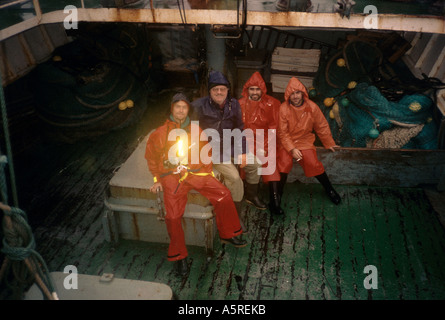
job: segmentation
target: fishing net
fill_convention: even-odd
[[[318,95],[312,99],[318,104],[328,120],[335,140],[340,145],[346,147],[381,147],[431,149],[437,149],[438,124],[433,120],[433,102],[426,90],[432,88],[427,85],[409,85],[404,86],[399,82],[392,81],[398,72],[386,65],[384,58],[377,47],[364,41],[354,40],[349,42],[342,48],[322,62],[313,83]],[[328,104],[324,103],[326,98],[334,98],[334,103]],[[375,141],[387,130],[391,130],[380,138],[380,142]]]
[[[62,47],[57,48],[52,59],[37,66],[32,74],[33,86],[35,92],[37,113],[46,125],[49,133],[57,133],[60,138],[72,141],[85,137],[98,135],[128,126],[138,120],[147,107],[147,96],[157,90],[156,72],[154,66],[148,36],[143,28],[138,28],[130,25],[119,28],[106,26],[102,29],[90,32],[92,30],[79,31],[74,41]]]

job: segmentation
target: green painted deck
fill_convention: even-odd
[[[66,265],[75,265],[80,273],[94,275],[113,273],[116,277],[165,283],[171,287],[177,299],[244,300],[291,300],[310,299],[314,300],[445,299],[445,230],[422,188],[397,188],[342,185],[336,186],[344,201],[339,207],[330,203],[319,184],[290,183],[286,185],[284,199],[286,215],[282,217],[272,216],[266,211],[261,212],[245,205],[246,222],[249,232],[244,236],[249,242],[247,247],[238,249],[215,242],[215,255],[208,259],[202,247],[189,247],[190,274],[182,278],[175,274],[172,263],[166,260],[167,245],[122,240],[117,246],[104,241],[102,218],[104,194],[115,169],[129,157],[138,144],[138,140],[163,121],[159,115],[166,106],[151,99],[142,120],[130,127],[98,137],[69,144],[51,143],[42,136],[33,149],[14,160],[18,184],[19,205],[27,214],[34,232],[38,252],[42,255],[51,271],[62,271]],[[367,265],[376,266],[378,274],[377,289],[365,289],[364,282],[367,275],[364,270]],[[161,96],[167,100],[168,93]]]

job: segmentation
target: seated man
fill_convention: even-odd
[[[243,87],[242,96],[239,100],[242,112],[243,120],[246,129],[250,129],[254,132],[253,141],[248,141],[248,146],[253,154],[264,157],[272,155],[273,159],[268,159],[269,161],[277,161],[276,158],[278,156],[277,149],[278,142],[275,135],[278,121],[279,109],[282,102],[267,94],[266,84],[261,74],[257,71],[247,80]],[[279,172],[276,167],[273,172],[266,174],[262,174],[262,182],[269,185],[269,197],[270,195],[269,208],[270,212],[276,214],[285,214],[281,206],[281,201],[284,184],[286,182],[287,174],[282,180]],[[258,136],[262,136],[264,141],[262,150],[258,150],[257,141]],[[267,168],[271,163],[264,163],[262,168]],[[269,147],[273,148],[276,150],[269,150]],[[269,138],[273,143],[269,144]]]
[[[314,177],[321,183],[330,199],[335,204],[341,203],[341,198],[331,184],[323,165],[318,159],[314,144],[316,133],[325,148],[335,152],[335,148],[338,147],[332,137],[329,125],[326,119],[317,104],[310,100],[305,86],[296,78],[292,77],[289,81],[284,94],[285,101],[281,104],[279,112],[278,134],[279,140],[282,146],[279,150],[278,161],[277,165],[280,172],[289,173],[293,165],[293,159],[296,159],[303,169],[306,177]]]
[[[241,110],[238,100],[232,97],[230,93],[230,84],[226,77],[220,71],[211,71],[208,80],[208,85],[209,95],[198,99],[192,102],[195,115],[195,119],[199,120],[200,127],[204,130],[213,130],[217,132],[219,141],[212,141],[215,145],[219,144],[218,146],[220,151],[219,158],[214,154],[214,168],[220,172],[224,179],[224,183],[230,191],[236,206],[239,214],[242,207],[241,202],[244,196],[244,184],[239,172],[239,168],[244,168],[246,185],[245,192],[245,198],[246,202],[261,210],[265,210],[267,208],[258,196],[258,190],[260,178],[258,170],[261,166],[253,156],[252,162],[248,160],[246,139],[244,137],[238,138],[234,138],[226,132],[237,132],[241,133],[244,129]],[[217,139],[213,135],[212,138]]]
[[[200,159],[192,159],[189,149],[196,144],[200,151],[207,141],[191,141],[191,130],[197,130],[201,135],[201,129],[193,127],[188,116],[190,104],[186,96],[180,92],[173,97],[171,105],[171,114],[164,124],[155,130],[150,136],[147,142],[145,157],[149,168],[154,178],[154,183],[149,191],[156,193],[158,189],[164,192],[164,201],[166,212],[165,220],[170,241],[167,257],[169,261],[176,261],[178,270],[182,276],[188,273],[188,265],[186,259],[188,255],[185,243],[185,238],[181,222],[187,202],[187,194],[191,189],[195,189],[208,199],[214,207],[218,231],[222,242],[231,244],[237,247],[242,247],[246,245],[246,241],[241,239],[242,229],[236,209],[229,190],[212,175],[212,163],[204,165]]]

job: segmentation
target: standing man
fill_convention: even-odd
[[[219,159],[218,152],[212,151],[214,156],[213,160],[213,164],[216,170],[220,172],[224,179],[224,183],[230,191],[239,214],[241,210],[241,204],[244,194],[244,186],[237,167],[235,164],[240,164],[240,168],[244,168],[246,176],[246,192],[245,196],[246,202],[262,210],[266,209],[265,205],[258,197],[258,188],[260,177],[258,173],[258,169],[261,165],[254,160],[247,162],[247,148],[245,136],[237,137],[229,136],[230,132],[237,132],[242,133],[244,128],[242,117],[241,108],[238,101],[230,96],[230,84],[226,77],[219,71],[211,71],[208,80],[208,84],[209,96],[203,97],[196,100],[192,103],[195,113],[195,117],[199,122],[200,126],[203,130],[214,129],[216,134],[211,139],[219,139],[219,141],[213,141],[212,145],[219,147]]]
[[[201,129],[192,124],[188,115],[190,104],[186,96],[179,92],[173,97],[171,105],[171,114],[164,124],[155,130],[150,136],[147,142],[145,157],[149,168],[154,178],[154,184],[149,190],[155,194],[158,189],[164,192],[164,203],[166,211],[165,221],[170,239],[167,257],[169,261],[176,261],[178,273],[184,276],[188,271],[188,265],[186,259],[188,254],[181,222],[187,202],[187,194],[191,189],[195,189],[208,199],[214,207],[217,226],[221,242],[231,244],[237,247],[242,247],[246,245],[246,241],[241,239],[242,230],[237,212],[229,190],[212,175],[212,164],[204,164],[200,161],[193,161],[188,146],[198,145],[200,151],[207,142],[199,141],[191,141],[191,130],[197,130],[201,135]]]
[[[309,99],[307,91],[303,84],[297,78],[292,77],[289,81],[284,94],[285,101],[280,106],[278,130],[278,136],[283,148],[280,152],[278,164],[280,172],[290,173],[293,165],[293,159],[296,159],[303,169],[306,177],[315,177],[324,187],[331,201],[335,204],[339,204],[342,201],[339,195],[333,188],[329,180],[322,163],[318,160],[314,143],[316,133],[325,148],[335,152],[334,148],[338,147],[333,139],[328,122],[317,105]]]
[[[258,157],[266,157],[272,150],[276,156],[268,161],[276,161],[278,141],[277,142],[276,132],[281,102],[275,98],[267,94],[267,88],[264,80],[259,72],[255,72],[243,86],[242,97],[239,101],[242,111],[243,121],[245,125],[245,129],[251,129],[254,133],[254,137],[253,141],[248,141],[249,150]],[[278,214],[285,214],[281,207],[282,188],[280,188],[280,174],[275,165],[274,173],[266,174],[261,175],[263,183],[267,183],[269,187],[269,195],[270,199],[268,207],[271,213]],[[264,149],[257,149],[257,136],[262,134],[264,138]],[[276,142],[274,146],[268,144],[270,138]],[[270,164],[263,163],[263,168]],[[275,137],[269,137],[270,132]],[[275,150],[268,149],[275,146]]]

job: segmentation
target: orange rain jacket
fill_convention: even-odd
[[[250,151],[256,155],[256,129],[264,129],[264,151],[268,152],[268,129],[276,130],[278,122],[279,110],[281,103],[279,100],[267,94],[267,90],[265,82],[259,72],[255,72],[243,86],[242,96],[239,100],[242,112],[242,117],[244,124],[244,129],[252,129],[255,133],[253,142],[248,140],[248,147]],[[256,86],[260,88],[262,92],[261,101],[254,101],[250,100],[248,90],[252,86]],[[265,182],[279,180],[279,173],[277,172],[270,176],[263,176],[263,181],[266,180]],[[276,137],[276,145],[278,148],[278,137]]]
[[[284,95],[285,101],[281,104],[279,113],[278,136],[281,144],[288,153],[295,148],[300,150],[315,149],[314,143],[315,141],[315,132],[326,149],[335,146],[336,144],[332,137],[331,131],[328,123],[324,115],[316,103],[310,100],[305,86],[296,78],[292,77],[287,86]],[[302,106],[298,107],[292,106],[289,102],[290,95],[297,90],[303,92],[304,96],[304,102]]]

